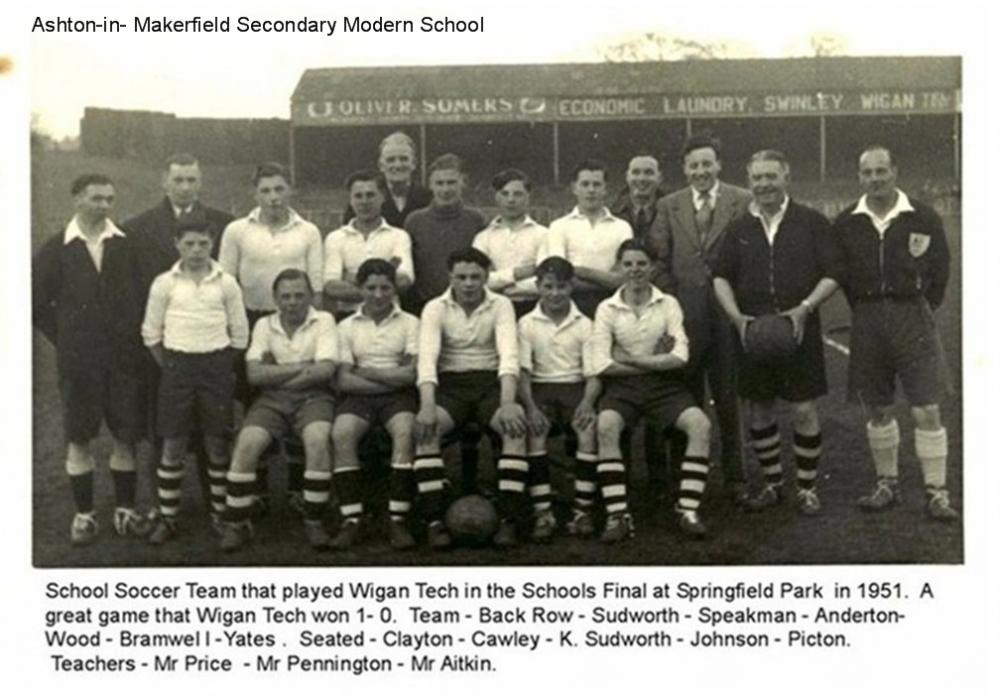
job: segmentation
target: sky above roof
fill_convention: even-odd
[[[709,43],[725,42],[732,57],[783,57],[812,55],[810,36],[832,36],[843,55],[961,55],[970,44],[970,33],[984,31],[962,2],[948,4],[952,11],[943,14],[940,3],[877,3],[846,0],[815,7],[808,3],[771,2],[743,3],[715,0],[711,4],[622,1],[593,6],[539,8],[540,2],[484,2],[431,0],[415,8],[400,1],[322,3],[289,1],[277,12],[261,3],[213,3],[211,12],[201,3],[182,1],[153,5],[159,14],[122,3],[89,3],[82,12],[70,3],[46,1],[31,11],[44,18],[102,19],[105,15],[127,21],[130,31],[112,35],[31,33],[31,109],[42,129],[57,137],[77,134],[84,106],[162,111],[184,116],[227,117],[288,117],[290,97],[304,69],[320,67],[504,63],[584,62],[603,60],[601,47],[651,33]],[[311,34],[136,34],[130,29],[135,14],[174,18],[229,17],[234,31],[240,16],[261,20],[313,18],[339,21],[334,36]],[[343,17],[413,19],[419,30],[420,17],[482,19],[486,30],[480,34],[341,34]],[[29,27],[35,15],[21,19]]]

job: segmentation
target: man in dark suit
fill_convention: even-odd
[[[629,162],[626,172],[626,186],[611,209],[612,214],[630,223],[635,238],[645,242],[654,223],[657,213],[657,201],[666,193],[661,189],[662,177],[657,159],[649,154],[637,154]]]
[[[662,260],[655,281],[659,287],[677,296],[684,313],[684,323],[690,344],[689,376],[691,393],[704,406],[706,376],[714,402],[721,442],[721,459],[727,489],[735,502],[742,503],[747,498],[742,453],[742,429],[736,383],[738,338],[713,293],[711,268],[719,253],[729,223],[746,212],[752,197],[749,191],[721,182],[718,178],[721,168],[721,142],[709,134],[697,134],[688,138],[682,149],[683,167],[689,186],[664,197],[658,202],[656,216],[648,237]]]
[[[70,534],[73,545],[91,545],[98,537],[94,490],[95,455],[92,442],[98,437],[102,421],[106,423],[113,439],[109,463],[115,496],[114,530],[121,536],[142,537],[149,533],[149,525],[135,511],[135,445],[144,430],[138,374],[142,348],[138,333],[142,314],[136,299],[134,257],[130,239],[110,220],[115,191],[110,178],[97,173],[78,176],[72,186],[75,214],[63,231],[47,240],[35,256],[32,268],[32,323],[54,346],[63,411],[63,431],[67,443],[66,468],[76,509]]]
[[[404,132],[394,132],[384,138],[380,144],[378,164],[382,177],[379,185],[384,189],[385,197],[381,207],[381,215],[388,224],[394,227],[403,228],[407,216],[412,212],[430,205],[433,197],[429,189],[413,181],[413,175],[417,165],[416,146],[412,139]],[[343,225],[348,223],[356,216],[353,208],[349,204],[343,215]]]
[[[123,227],[137,245],[143,284],[141,295],[144,302],[152,281],[160,274],[170,269],[178,258],[174,235],[174,226],[179,217],[202,219],[207,221],[215,238],[212,257],[217,259],[221,233],[233,218],[231,214],[203,205],[198,196],[202,185],[202,174],[197,159],[191,154],[176,154],[168,158],[163,176],[164,197],[159,204],[124,222]]]
[[[234,219],[231,214],[204,205],[199,199],[202,182],[202,175],[198,161],[192,154],[180,153],[171,156],[167,159],[162,181],[165,195],[159,204],[121,224],[132,241],[136,254],[138,270],[138,291],[141,308],[145,308],[150,286],[157,276],[169,270],[179,259],[174,235],[177,219],[204,221],[215,240],[211,257],[218,259],[219,243],[222,231]],[[152,443],[160,443],[156,435],[156,399],[160,370],[150,355],[144,360],[143,381],[150,439]],[[208,460],[202,446],[196,446],[199,477],[206,503],[209,497]],[[194,439],[191,443],[200,444],[201,439]],[[154,472],[159,456],[152,466]]]

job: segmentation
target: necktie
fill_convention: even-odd
[[[713,212],[710,201],[710,196],[708,192],[703,192],[699,194],[701,205],[696,212],[695,219],[699,234],[703,242],[707,236],[711,227]]]
[[[642,237],[646,234],[649,223],[645,208],[640,207],[635,217],[634,228],[634,233],[635,237]]]

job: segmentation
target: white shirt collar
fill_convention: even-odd
[[[391,230],[391,227],[384,218],[380,216],[379,225],[377,226],[367,233],[369,235],[373,234],[373,233]],[[366,234],[359,230],[355,225],[357,218],[355,217],[343,227],[346,232],[360,235],[364,235]]]
[[[80,239],[87,243],[88,239],[84,234],[79,224],[77,217],[75,215],[65,229],[63,241],[64,245],[69,243],[76,239]],[[109,219],[105,219],[104,223],[104,227],[98,238],[98,242],[102,243],[112,237],[125,237],[125,234]]]
[[[190,204],[187,208],[182,208],[176,205],[171,202],[170,204],[172,208],[174,215],[175,220],[180,218],[183,215],[194,213],[193,212],[195,208],[195,203]]]
[[[205,281],[213,279],[214,277],[223,273],[223,269],[220,263],[215,260],[210,258],[209,261],[210,270],[204,279]],[[188,272],[187,272],[181,267],[182,261],[180,260],[174,263],[170,270],[170,273],[175,275],[186,276]]]
[[[915,211],[907,195],[902,190],[896,189],[897,199],[893,207],[888,211],[884,217],[877,216],[868,206],[867,195],[862,195],[851,214],[863,214],[877,220],[886,221],[892,220],[902,213]]]
[[[306,317],[301,325],[296,328],[293,334],[305,329],[311,324],[319,319],[318,311],[310,305],[307,311]],[[274,331],[278,331],[284,334],[284,329],[281,324],[280,311],[276,311],[269,316],[270,325]]]
[[[720,181],[717,179],[711,188],[707,191],[709,204],[714,208],[716,203],[720,187]],[[693,187],[691,187],[692,199],[695,209],[699,210],[703,200],[702,193]]]
[[[288,222],[277,230],[285,230],[305,221],[293,208],[289,207],[288,209],[289,215]],[[260,219],[261,211],[260,207],[256,207],[248,214],[247,218],[251,221],[263,224]]]
[[[620,309],[631,310],[632,306],[625,302],[623,297],[626,286],[622,285],[610,298],[610,303],[612,306]],[[666,298],[666,294],[655,286],[652,286],[650,299],[645,305],[651,305],[660,302]]]
[[[518,230],[523,228],[537,226],[538,224],[532,219],[530,215],[526,215],[524,219],[515,227],[506,226],[502,217],[498,215],[490,222],[488,227],[491,229],[499,229]]]
[[[364,304],[363,303],[346,319],[351,321],[362,320],[374,322],[374,319],[366,315],[363,311]],[[394,303],[391,311],[381,322],[385,322],[395,317],[403,312],[398,303]]]
[[[558,328],[569,324],[584,316],[578,308],[575,303],[571,299],[569,311]],[[543,312],[540,300],[530,312],[526,315],[533,319],[552,323],[555,321]]]
[[[789,205],[790,197],[786,194],[784,199],[777,213],[769,219],[772,221],[783,219]],[[765,220],[763,215],[756,201],[750,203],[748,210],[751,214],[758,219]]]
[[[610,219],[614,221],[615,217],[611,213],[607,206],[603,206],[599,216],[601,221]],[[578,206],[574,206],[573,210],[570,212],[569,217],[581,219],[587,219],[588,217],[580,211]]]

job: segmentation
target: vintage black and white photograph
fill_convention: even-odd
[[[960,36],[870,29],[899,19],[891,5],[867,8],[869,23],[831,12],[780,17],[677,17],[665,7],[595,20],[572,18],[547,41],[522,8],[452,6],[385,15],[377,7],[170,13],[175,29],[122,14],[123,36],[101,42],[80,21],[51,14],[33,35],[31,149],[32,562],[37,568],[217,566],[698,566],[964,563],[962,299],[963,61]]]

